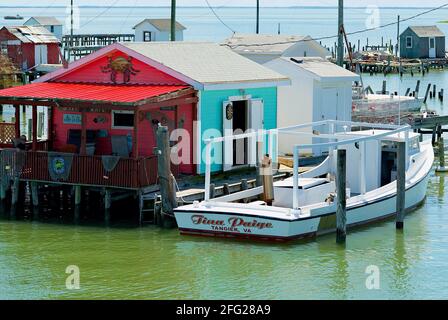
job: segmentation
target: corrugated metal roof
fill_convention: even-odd
[[[38,16],[36,17],[32,17],[26,22],[25,23],[26,26],[30,20],[33,19],[37,21],[40,25],[47,26],[58,26],[63,24],[59,21],[59,20],[54,17],[42,16]]]
[[[410,26],[409,28],[414,32],[420,37],[443,37],[445,36],[443,32],[436,26]]]
[[[134,29],[144,22],[148,22],[160,31],[170,31],[171,29],[171,19],[146,19],[134,26]],[[176,31],[186,30],[186,27],[176,21]]]
[[[240,55],[227,48],[214,43],[202,42],[128,42],[120,44],[159,63],[201,84],[219,84],[249,82],[278,81],[289,81],[288,78]]]
[[[306,39],[311,40],[311,37],[307,36],[293,35],[275,35],[253,34],[236,34],[231,37],[225,40],[222,44],[227,46],[238,52],[268,53],[277,54],[281,54],[294,45],[299,41]]]
[[[37,44],[42,43],[59,43],[59,41],[54,34],[49,31],[44,27],[40,26],[6,26],[5,28],[17,38],[24,43],[33,43]]]
[[[36,83],[32,84],[0,90],[0,98],[44,99],[68,100],[109,102],[122,103],[133,103],[144,100],[149,98],[158,96],[188,88],[188,86],[150,86],[116,85],[82,84],[62,83]]]

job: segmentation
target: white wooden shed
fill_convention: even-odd
[[[291,35],[276,35],[254,34],[236,34],[226,40],[221,44],[228,47],[237,53],[258,63],[263,64],[267,62],[283,56],[290,57],[320,57],[325,58],[331,56],[330,52],[318,42],[314,40],[309,36]]]
[[[291,86],[278,87],[277,126],[283,127],[329,119],[350,121],[352,112],[352,85],[354,81],[359,81],[359,76],[324,59],[316,57],[281,57],[266,63],[265,66],[291,79]],[[279,154],[291,154],[293,145],[313,142],[310,137],[302,137],[279,135]],[[312,151],[314,155],[321,155],[323,151],[317,148],[312,150],[303,150],[303,154]],[[328,132],[326,128],[319,128],[313,128],[322,133]]]
[[[171,19],[146,19],[134,26],[135,34],[135,42],[143,42],[166,41],[170,41],[171,35]],[[176,21],[176,41],[183,41],[183,31],[186,29],[183,25]]]

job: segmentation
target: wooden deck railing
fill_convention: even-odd
[[[0,157],[0,163],[3,169],[6,167],[19,172],[21,179],[25,180],[45,182],[64,183],[79,185],[100,186],[133,189],[138,189],[157,184],[157,156],[143,157],[138,159],[124,158],[120,158],[114,168],[110,171],[106,170],[103,164],[103,160],[101,156],[84,156],[76,154],[62,154],[45,152],[39,151],[35,152],[29,151],[28,152],[9,150],[0,150],[1,153],[6,152],[5,155]]]

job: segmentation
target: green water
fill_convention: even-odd
[[[425,205],[406,217],[404,232],[397,232],[393,220],[349,232],[346,248],[336,245],[334,235],[321,237],[314,241],[283,245],[260,244],[179,236],[177,230],[161,230],[155,227],[133,228],[126,229],[64,225],[33,222],[0,220],[0,299],[68,299],[77,298],[170,299],[189,298],[196,299],[361,299],[448,298],[448,209],[445,178],[432,172]],[[66,268],[69,264],[80,267],[80,290],[66,290]],[[365,272],[368,265],[377,265],[380,271],[380,290],[368,290],[365,284],[367,276]]]

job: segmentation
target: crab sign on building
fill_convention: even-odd
[[[113,83],[117,83],[117,78],[118,74],[123,74],[123,83],[125,84],[131,81],[131,75],[136,75],[141,71],[134,68],[132,62],[132,57],[128,56],[129,57],[121,57],[123,56],[116,57],[108,56],[108,65],[100,67],[103,73],[110,73],[110,78]]]

